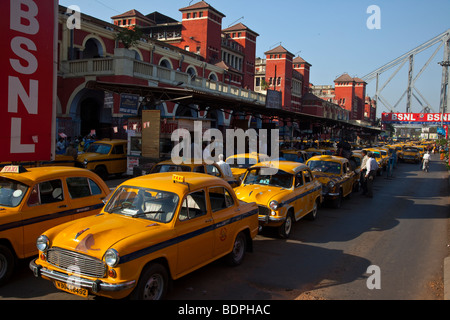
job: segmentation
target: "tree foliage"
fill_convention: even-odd
[[[137,46],[138,43],[143,36],[143,32],[140,28],[136,26],[134,26],[127,28],[123,28],[120,32],[116,34],[115,39],[119,41],[123,44],[125,48],[129,49],[129,48]]]

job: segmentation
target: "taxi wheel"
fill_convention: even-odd
[[[340,189],[339,194],[337,198],[333,200],[332,205],[334,208],[339,209],[342,205],[342,198],[343,200],[342,189],[341,191]]]
[[[281,238],[285,239],[289,238],[290,234],[292,230],[293,224],[294,223],[293,216],[292,212],[288,212],[288,213],[285,220],[281,226],[279,227],[278,228],[278,233],[280,237]]]
[[[311,220],[309,221],[313,221],[317,218],[318,208],[318,201],[315,201],[314,206],[312,210],[306,217],[306,219]]]
[[[137,286],[131,295],[131,299],[140,300],[160,300],[164,299],[168,289],[169,281],[168,273],[166,268],[162,265],[158,263],[153,263],[148,266],[142,273]]]
[[[11,276],[13,272],[14,268],[14,263],[15,261],[13,253],[9,250],[9,248],[3,245],[0,245],[0,286],[7,282]]]
[[[235,241],[234,242],[232,251],[227,255],[226,261],[228,265],[232,266],[236,266],[241,264],[244,258],[247,246],[247,242],[245,234],[241,231],[236,237]]]

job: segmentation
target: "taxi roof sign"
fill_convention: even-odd
[[[8,165],[10,166],[5,166],[1,171],[1,173],[20,173],[27,172],[27,171],[23,166],[19,165]]]
[[[178,175],[174,174],[173,173],[172,178],[173,182],[185,183],[185,177],[183,176]]]

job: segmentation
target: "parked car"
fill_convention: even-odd
[[[199,163],[194,163],[192,160],[191,163],[186,163],[176,164],[171,160],[166,160],[158,163],[151,169],[150,173],[175,172],[194,172],[208,174],[213,176],[218,177],[228,182],[233,188],[238,186],[240,184],[240,180],[238,180],[233,177],[225,176],[222,171],[220,167],[215,163],[209,164],[205,162]]]
[[[85,153],[80,154],[77,159],[77,166],[90,170],[98,174],[101,178],[106,179],[110,175],[114,174],[118,177],[127,171],[127,140],[116,140],[104,139],[95,142],[90,145]]]
[[[236,195],[240,200],[248,202],[257,202],[259,209],[259,220],[261,227],[272,227],[277,229],[278,233],[281,238],[288,238],[291,234],[293,223],[305,217],[311,220],[315,219],[317,215],[318,209],[322,202],[321,185],[319,181],[315,179],[309,168],[304,164],[288,161],[281,161],[277,162],[263,162],[255,165],[249,168],[240,186],[235,189]]]
[[[339,208],[342,203],[342,198],[350,196],[350,195],[359,183],[359,177],[351,167],[349,160],[343,157],[324,155],[326,156],[316,156],[311,158],[307,161],[307,165],[311,170],[315,178],[319,180],[322,185],[322,195],[325,202],[331,203],[334,207]]]
[[[54,167],[24,168],[20,166],[5,166],[0,173],[0,284],[5,283],[10,277],[18,260],[30,257],[38,253],[35,243],[38,236],[46,230],[59,224],[99,213],[104,204],[102,200],[106,198],[109,193],[109,189],[103,180],[93,173],[87,170],[73,167]]]
[[[168,290],[170,282],[198,269],[215,260],[224,257],[229,264],[238,265],[243,261],[245,252],[252,249],[252,240],[258,233],[258,210],[255,203],[244,203],[239,201],[230,185],[221,179],[203,174],[187,172],[174,173],[159,173],[142,176],[131,179],[118,186],[100,214],[64,224],[44,232],[37,240],[37,246],[40,252],[39,257],[30,263],[30,267],[36,276],[55,282],[57,288],[67,292],[85,297],[90,294],[111,298],[160,299],[164,298]]]

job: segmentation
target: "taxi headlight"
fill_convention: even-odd
[[[106,264],[110,267],[116,267],[119,262],[120,258],[118,252],[114,249],[108,249],[105,254],[104,259]]]
[[[42,235],[37,238],[36,243],[37,249],[40,251],[46,251],[49,247],[49,240],[47,236],[43,235]]]
[[[83,164],[86,166],[88,164],[88,160],[86,159],[84,159]]]
[[[331,182],[328,182],[327,186],[330,190],[331,189],[335,187],[335,183],[333,181],[329,181]]]
[[[269,208],[272,210],[277,210],[278,206],[278,202],[274,200],[269,203]]]

